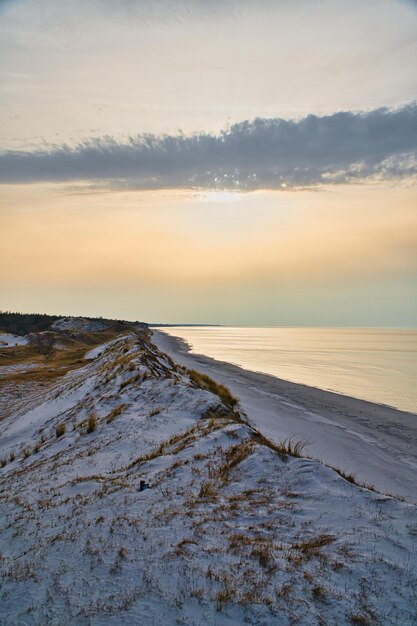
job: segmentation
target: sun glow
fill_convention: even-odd
[[[241,198],[247,194],[235,191],[211,191],[199,194],[199,199],[204,202],[216,202],[221,203],[230,202],[234,202],[243,199]]]

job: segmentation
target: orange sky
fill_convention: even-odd
[[[61,310],[60,291],[74,292],[70,312],[82,309],[86,293],[108,293],[109,308],[113,309],[116,293],[120,303],[117,314],[142,318],[150,306],[143,307],[142,290],[158,291],[159,318],[169,321],[180,312],[183,320],[193,321],[201,312],[196,291],[222,292],[239,289],[249,299],[253,293],[262,300],[272,290],[288,299],[288,293],[314,289],[325,295],[347,286],[357,285],[359,291],[368,285],[412,279],[416,272],[417,229],[416,190],[412,187],[369,185],[334,187],[317,191],[254,192],[250,194],[177,192],[144,192],[132,191],[97,193],[87,191],[81,187],[38,185],[4,186],[1,208],[2,237],[0,275],[6,297],[4,308],[13,307],[17,292],[23,294],[38,290],[37,309],[42,310],[41,302],[48,303],[48,310]],[[227,314],[242,323],[241,299],[236,299],[235,309],[229,302]],[[107,314],[91,302],[86,313]],[[306,300],[304,307],[307,324],[309,304]],[[208,310],[208,319],[196,320],[215,322]],[[31,309],[29,297],[24,308]]]

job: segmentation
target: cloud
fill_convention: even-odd
[[[372,178],[392,179],[407,176],[414,176],[417,172],[417,102],[398,109],[378,109],[365,113],[343,112],[322,116],[310,115],[299,120],[259,119],[238,123],[216,135],[202,133],[191,136],[177,135],[138,135],[122,142],[110,137],[92,139],[73,147],[65,145],[31,151],[8,151],[0,154],[0,183],[27,183],[39,181],[74,181],[87,180],[116,187],[127,186],[143,189],[188,188],[253,190],[302,187],[333,183],[341,183]]]

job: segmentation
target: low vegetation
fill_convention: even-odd
[[[59,438],[63,436],[65,434],[66,430],[66,424],[64,423],[60,423],[62,424],[58,424],[55,429],[56,437]]]
[[[248,457],[252,450],[254,443],[252,439],[248,441],[239,443],[235,445],[228,449],[225,453],[225,463],[220,467],[219,471],[219,475],[220,479],[224,482],[228,481],[231,470],[239,464]]]
[[[106,417],[106,422],[109,423],[113,422],[127,407],[128,406],[126,403],[122,403],[113,409]]]
[[[309,558],[317,554],[320,549],[330,544],[335,541],[335,536],[328,534],[323,534],[306,540],[305,541],[293,544],[291,548],[299,551]]]
[[[206,499],[211,499],[216,497],[217,495],[217,490],[216,486],[213,482],[207,481],[202,483],[199,493],[199,498]]]
[[[267,438],[258,431],[255,436],[256,441],[261,445],[264,445],[270,448],[276,452],[281,456],[292,456],[301,459],[304,448],[308,445],[308,441],[294,437],[290,437],[280,442],[276,443]]]
[[[233,396],[228,388],[216,382],[207,375],[192,369],[188,369],[187,372],[191,381],[193,382],[195,386],[209,391],[219,396],[219,397],[225,405],[231,409],[235,409],[238,404],[238,400]]]
[[[55,349],[56,337],[55,333],[50,331],[45,331],[41,333],[33,333],[29,334],[29,341],[35,348],[38,353],[44,356],[45,360],[50,361],[55,353]]]
[[[328,466],[335,471],[343,478],[347,481],[359,487],[367,489],[371,491],[376,491],[374,485],[363,482],[357,479],[354,473],[349,473],[344,471],[339,468],[332,466]]]
[[[95,414],[91,414],[88,419],[87,426],[87,434],[89,434],[96,430],[97,424],[97,418]]]

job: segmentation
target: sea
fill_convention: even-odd
[[[184,340],[189,344],[191,352],[201,354],[234,364],[253,371],[269,374],[285,380],[303,384],[394,407],[406,411],[417,413],[417,330],[394,329],[278,327],[242,327],[173,326],[160,329]]]

